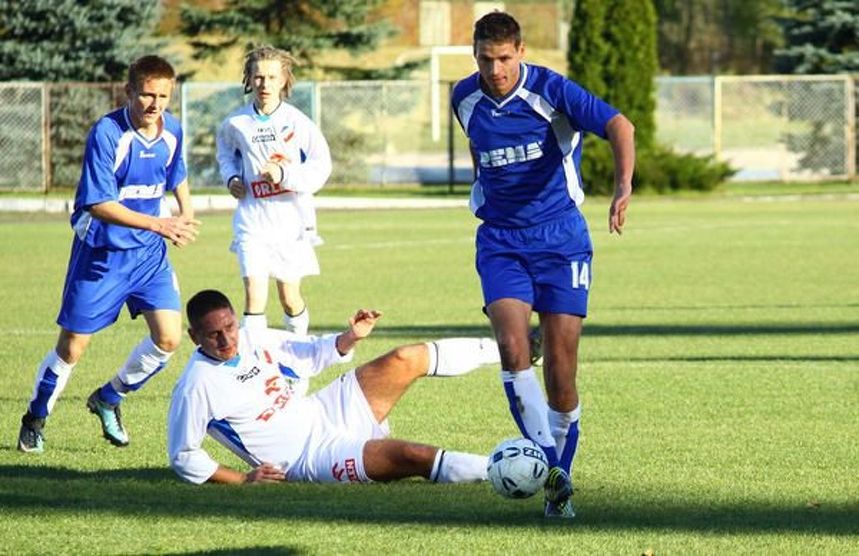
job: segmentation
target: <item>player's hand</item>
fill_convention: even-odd
[[[278,467],[266,461],[245,475],[247,483],[272,483],[286,480],[285,472]]]
[[[609,233],[616,232],[622,236],[622,229],[625,223],[625,213],[630,202],[632,191],[632,187],[630,183],[624,184],[616,184],[615,189],[614,196],[611,203],[609,213]]]
[[[240,199],[244,197],[246,193],[246,189],[241,179],[234,178],[229,181],[228,186],[229,191],[232,196],[237,199]]]
[[[378,319],[382,316],[381,312],[374,310],[359,309],[353,317],[349,321],[350,330],[356,339],[362,339],[368,336],[373,329]]]
[[[260,175],[262,179],[272,184],[280,184],[284,181],[285,175],[284,167],[275,161],[269,161],[261,168]]]
[[[156,232],[163,237],[179,247],[184,246],[196,240],[198,233],[198,228],[202,223],[198,220],[186,216],[159,218],[157,220]]]

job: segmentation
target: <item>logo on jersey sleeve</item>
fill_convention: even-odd
[[[505,166],[516,163],[524,162],[541,158],[544,154],[542,148],[542,142],[533,142],[527,144],[510,147],[506,147],[479,152],[479,163],[481,167],[488,168],[492,168]]]

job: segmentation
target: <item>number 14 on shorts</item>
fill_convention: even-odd
[[[586,261],[575,261],[571,263],[572,285],[574,289],[582,288],[588,291],[590,282],[590,274],[589,263]]]

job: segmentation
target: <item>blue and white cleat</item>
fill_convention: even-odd
[[[571,498],[573,490],[569,475],[561,467],[553,467],[549,471],[545,485],[545,501],[544,516],[547,518],[571,519],[575,518],[575,513]]]
[[[126,447],[129,443],[128,435],[122,424],[119,405],[114,406],[106,403],[99,398],[97,388],[89,397],[86,404],[89,411],[97,416],[100,421],[104,438],[111,442],[114,446],[121,447]]]
[[[18,439],[18,450],[25,453],[42,453],[44,450],[44,437],[42,431],[45,424],[45,419],[33,417],[28,411],[21,419],[21,426]]]

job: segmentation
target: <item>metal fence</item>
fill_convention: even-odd
[[[849,76],[832,76],[776,76],[657,78],[657,140],[680,151],[714,155],[739,169],[736,180],[814,180],[856,177],[855,81]],[[466,141],[447,110],[450,86],[434,87],[428,81],[298,82],[290,101],[318,123],[330,145],[335,167],[329,185],[372,184],[468,182],[471,177],[471,163]],[[97,117],[123,102],[122,84],[80,84],[6,83],[0,87],[0,190],[43,190],[56,187],[74,187],[78,178],[87,132]],[[186,140],[186,156],[192,187],[220,185],[215,156],[215,137],[218,126],[228,113],[248,100],[238,85],[219,83],[183,83],[172,106],[182,119]]]
[[[660,78],[656,80],[657,100],[657,140],[680,151],[713,155],[738,169],[737,180],[801,181],[856,177],[856,81],[847,75],[831,76],[746,76],[683,78]]]

